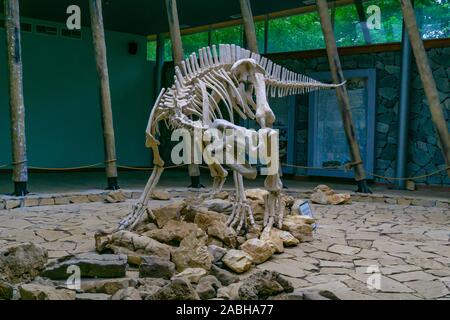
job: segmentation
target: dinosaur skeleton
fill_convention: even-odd
[[[234,119],[236,113],[240,119],[255,119],[262,129],[273,135],[272,125],[275,121],[275,116],[268,103],[267,96],[276,97],[305,93],[321,89],[332,89],[342,85],[325,84],[300,74],[292,72],[255,53],[235,45],[226,45],[220,44],[218,53],[215,45],[200,49],[198,56],[194,53],[175,68],[174,84],[169,88],[161,91],[151,112],[146,133],[146,146],[153,150],[153,162],[155,167],[141,197],[134,206],[132,212],[119,223],[117,230],[134,229],[145,215],[154,216],[147,205],[164,169],[164,162],[160,156],[158,147],[160,143],[156,138],[159,133],[159,122],[164,121],[166,125],[172,129],[183,128],[191,131],[215,128],[220,130],[233,129],[246,132],[246,128],[236,125]],[[245,195],[243,177],[255,179],[257,173],[256,169],[246,164],[226,164],[232,169],[236,190],[233,209],[228,221],[229,227],[235,227],[238,233],[248,222],[255,228],[255,222],[253,213]],[[267,191],[265,199],[264,231],[269,231],[274,224],[282,228],[284,205],[281,200],[280,192],[282,188],[281,177],[277,174],[267,176],[264,184]],[[228,174],[220,163],[214,162],[208,165],[213,179],[212,196],[220,191]],[[225,120],[219,105],[220,101],[224,104],[229,121]]]

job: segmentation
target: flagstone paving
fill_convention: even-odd
[[[446,208],[393,205],[378,203],[354,202],[356,203],[340,206],[325,206],[313,205],[318,224],[313,242],[303,243],[296,247],[287,249],[285,253],[273,256],[269,261],[252,269],[249,273],[262,269],[275,270],[288,277],[296,288],[311,288],[331,291],[342,299],[450,299],[450,211]],[[113,227],[130,209],[132,201],[116,204],[92,203],[22,208],[11,210],[0,210],[0,248],[12,244],[30,241],[41,244],[48,249],[50,258],[56,258],[70,254],[94,251],[93,235],[96,230]],[[160,205],[155,200],[152,205]]]

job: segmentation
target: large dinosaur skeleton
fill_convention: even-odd
[[[146,146],[152,149],[154,169],[141,197],[134,206],[132,212],[119,223],[117,230],[134,229],[145,215],[153,216],[147,205],[164,169],[164,162],[161,158],[158,147],[160,143],[156,138],[159,133],[158,122],[163,121],[172,129],[182,128],[190,131],[214,128],[223,131],[230,129],[245,132],[249,130],[235,123],[234,114],[243,119],[255,119],[263,131],[267,129],[268,135],[275,134],[275,130],[271,129],[276,118],[268,103],[267,96],[276,97],[305,93],[315,90],[335,88],[340,85],[325,84],[300,74],[292,72],[255,53],[234,45],[220,45],[218,52],[215,46],[200,49],[198,57],[195,52],[175,68],[174,84],[166,90],[162,90],[152,110],[146,132]],[[227,224],[238,232],[249,223],[255,228],[255,221],[251,208],[246,199],[243,181],[243,177],[255,179],[257,172],[255,168],[247,164],[226,164],[232,169],[236,190],[233,209]],[[278,172],[267,176],[264,184],[267,191],[265,201],[264,230],[268,232],[273,225],[282,226],[284,206],[280,194],[282,183]],[[221,191],[228,173],[218,161],[208,164],[213,180],[212,196]],[[221,101],[225,107],[227,119],[226,121],[219,105]]]

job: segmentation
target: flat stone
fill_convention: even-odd
[[[20,295],[22,300],[75,300],[77,294],[73,291],[65,289],[57,289],[53,287],[49,286],[42,285],[36,284],[25,284],[20,286],[19,285],[19,289]]]
[[[116,292],[111,298],[111,300],[142,300],[142,299],[138,290],[134,288],[130,287],[128,288],[122,289]]]
[[[411,293],[415,291],[406,285],[382,275],[380,275],[380,287],[379,291],[383,292],[396,293]],[[361,274],[357,273],[355,274],[351,274],[349,275],[360,281],[366,284],[368,280],[369,276],[371,276],[371,274]]]
[[[428,281],[436,279],[436,277],[425,272],[421,271],[412,271],[414,272],[409,272],[401,273],[393,275],[390,275],[390,277],[398,281],[403,282],[418,280]]]
[[[172,277],[171,280],[178,279],[182,278],[188,280],[190,283],[195,284],[199,283],[200,279],[205,276],[207,275],[207,273],[205,269],[201,268],[188,268],[177,274]]]
[[[76,296],[76,300],[95,301],[100,301],[109,300],[111,299],[111,295],[100,293],[77,293]]]
[[[36,231],[36,235],[40,236],[42,238],[47,241],[54,242],[52,241],[60,240],[69,236],[68,233],[67,233],[63,231],[51,230],[47,230],[44,229]]]
[[[280,263],[269,261],[258,267],[258,269],[266,270],[275,271],[283,275],[294,278],[303,278],[307,273],[299,267],[300,262],[299,264],[297,261],[293,260],[289,262],[286,260],[282,262],[284,263]]]
[[[247,271],[251,268],[253,261],[252,257],[247,253],[241,250],[230,249],[225,255],[222,259],[225,265],[233,271],[237,273],[242,273]]]
[[[360,248],[347,246],[343,245],[332,245],[328,250],[328,251],[339,254],[350,255],[354,255],[360,252],[361,250]]]
[[[419,280],[417,281],[412,281],[407,283],[408,286],[418,292],[422,296],[426,299],[434,299],[446,296],[450,293],[449,290],[445,284],[438,280],[432,281]]]
[[[21,205],[21,201],[19,200],[6,200],[5,209],[7,210],[16,209],[14,208],[19,208]]]
[[[151,256],[149,257],[144,257],[139,267],[139,275],[141,278],[148,277],[157,278],[170,279],[175,273],[175,264],[168,260],[166,260],[156,256]]]
[[[46,267],[46,269],[42,272],[42,276],[56,280],[62,280],[67,279],[67,271],[70,266],[78,266],[80,269],[80,274],[82,278],[120,278],[125,276],[127,268],[127,256],[123,255],[114,255],[108,254],[102,255],[91,253],[87,253],[85,254],[81,254],[74,256],[70,256],[60,259]]]
[[[152,199],[157,200],[159,200],[166,201],[171,199],[171,197],[170,193],[164,190],[154,190],[151,195]]]
[[[81,290],[87,293],[94,293],[101,294],[114,295],[118,291],[129,287],[134,285],[136,281],[130,278],[117,278],[115,279],[109,279],[89,280],[85,280],[81,281]]]
[[[224,269],[220,268],[216,265],[212,265],[210,272],[210,274],[214,276],[220,281],[223,286],[228,286],[233,283],[235,283],[239,281],[239,277]]]

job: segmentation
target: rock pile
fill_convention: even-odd
[[[163,206],[153,211],[153,220],[144,221],[135,231],[120,231],[110,235],[96,236],[96,248],[98,252],[65,257],[48,263],[46,250],[33,244],[25,244],[7,249],[0,253],[0,299],[55,300],[106,300],[149,300],[172,299],[178,300],[219,299],[265,299],[271,296],[290,293],[293,287],[276,272],[258,272],[243,280],[237,275],[249,271],[254,265],[263,263],[277,253],[283,253],[284,247],[295,246],[300,242],[312,240],[312,219],[295,214],[286,216],[282,231],[275,228],[261,234],[261,230],[252,228],[245,233],[238,234],[226,224],[233,205],[224,195],[223,199],[208,200],[204,202],[180,201]],[[247,191],[252,206],[262,220],[264,212],[264,190],[255,189]],[[79,276],[82,280],[78,287],[68,287],[66,282],[71,275]],[[287,214],[294,203],[292,198],[284,197]],[[120,194],[114,194],[110,201],[120,201]],[[158,198],[166,198],[161,194]]]

